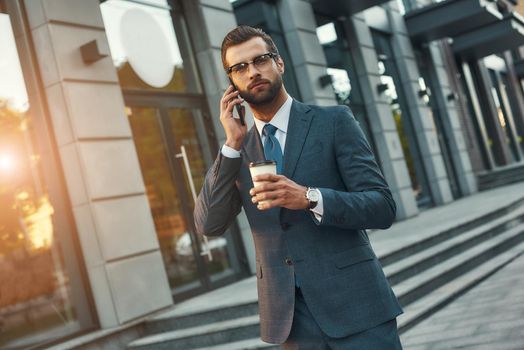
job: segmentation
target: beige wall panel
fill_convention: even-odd
[[[99,84],[75,82],[65,82],[64,89],[66,95],[71,117],[71,121],[77,138],[118,137],[131,137],[132,135],[128,120],[125,114],[123,97],[119,85],[115,84]]]
[[[211,47],[220,48],[222,43],[223,39],[228,32],[237,26],[234,15],[230,12],[217,9],[209,7],[202,7],[204,21],[210,41]]]
[[[46,91],[48,102],[48,106],[53,126],[54,133],[57,144],[61,146],[68,144],[74,141],[74,136],[70,121],[70,116],[66,104],[62,84],[54,84],[46,89]]]
[[[27,14],[30,28],[33,29],[45,23],[46,19],[43,8],[43,3],[39,0],[24,0],[24,4],[26,9]]]
[[[114,262],[106,265],[109,283],[111,287],[115,308],[120,322],[125,322],[142,315],[172,305],[172,297],[166,276],[162,258],[159,252],[155,252]]]
[[[215,7],[230,11],[232,11],[232,7],[230,1],[228,0],[200,0],[200,4],[206,6]]]
[[[59,68],[61,79],[83,80],[107,82],[118,82],[117,75],[110,55],[100,60],[90,64],[85,64],[81,56],[80,47],[85,44],[93,40],[97,39],[102,46],[104,51],[109,52],[108,45],[105,33],[100,30],[78,27],[74,27],[58,24],[50,24],[49,27],[52,44]]]
[[[314,28],[310,25],[316,22],[314,16],[314,12],[312,11],[311,4],[306,1],[300,0],[288,0],[288,7],[283,7],[284,11],[289,11],[293,14],[288,16],[285,12],[281,13],[281,17],[287,19],[282,21],[282,26],[284,31],[300,29],[303,29],[314,32]]]
[[[95,304],[95,306],[100,323],[101,328],[110,328],[120,325],[116,315],[114,302],[107,275],[106,266],[101,265],[99,266],[88,268],[88,274],[91,286],[91,290]],[[133,275],[129,275],[128,278]]]
[[[316,33],[314,33],[303,31],[293,31],[288,34],[289,51],[293,53],[293,64],[297,66],[307,63],[322,65],[326,65],[326,60],[322,48],[319,44]],[[286,62],[289,67],[287,68],[291,69],[291,62]]]
[[[97,229],[98,238],[100,242],[105,260],[109,260],[121,258],[130,255],[159,248],[154,224],[150,212],[150,208],[145,195],[141,195],[108,200],[92,202],[92,208]]]
[[[45,16],[48,21],[57,21],[77,24],[78,25],[83,25],[103,28],[103,21],[99,7],[100,5],[100,0],[42,0]],[[32,0],[36,2],[41,0]]]
[[[141,193],[145,191],[135,147],[132,140],[116,140],[114,141],[85,142],[79,143],[79,152],[82,160],[86,178],[86,183],[89,193],[91,199],[99,199],[116,196]]]
[[[46,87],[60,82],[60,76],[53,47],[53,43],[51,40],[51,35],[48,26],[41,26],[32,31],[32,36],[36,54],[39,65],[39,69],[43,84]]]
[[[91,208],[89,204],[84,204],[73,208],[73,212],[76,224],[78,234],[86,266],[88,267],[103,265],[105,261],[104,261],[97,236],[95,225],[93,219]]]
[[[61,160],[67,187],[69,193],[69,197],[73,206],[77,206],[88,202],[88,198],[86,188],[83,179],[83,171],[79,155],[76,144],[72,143],[71,144],[64,146],[59,149]]]

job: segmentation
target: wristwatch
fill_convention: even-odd
[[[315,208],[318,203],[318,202],[320,199],[320,191],[316,188],[314,188],[308,187],[306,193],[306,197],[309,202],[309,204],[308,209],[312,209]]]

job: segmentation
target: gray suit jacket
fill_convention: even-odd
[[[284,152],[283,175],[302,185],[319,188],[323,196],[324,214],[319,224],[310,211],[275,208],[260,212],[251,201],[249,191],[253,186],[248,167],[250,162],[264,159],[263,147],[255,125],[250,129],[241,149],[241,158],[232,159],[219,155],[209,171],[195,207],[195,222],[198,233],[210,236],[222,235],[243,207],[249,221],[255,243],[261,334],[263,341],[280,344],[286,340],[291,328],[294,310],[295,276],[299,279],[301,289],[307,304],[316,321],[324,332],[331,337],[343,337],[371,328],[396,317],[402,311],[385,277],[380,264],[371,247],[365,229],[389,227],[395,219],[396,207],[389,188],[376,163],[370,147],[350,110],[346,106],[327,107],[309,106],[293,100]]]

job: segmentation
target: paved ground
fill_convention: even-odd
[[[409,330],[400,337],[405,350],[443,350],[454,349],[497,350],[524,350],[524,254],[512,262],[426,320]]]

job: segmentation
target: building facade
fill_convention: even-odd
[[[373,148],[398,205],[398,220],[405,220],[426,209],[448,203],[478,191],[478,178],[524,164],[524,62],[524,22],[516,12],[523,10],[516,1],[452,0],[440,1],[254,0],[0,0],[0,317],[0,348],[13,349],[37,347],[94,330],[127,324],[184,300],[253,275],[255,260],[250,230],[242,213],[224,236],[207,240],[196,235],[192,215],[195,197],[225,137],[218,116],[218,103],[229,82],[221,64],[220,47],[224,35],[239,23],[262,28],[274,38],[286,65],[284,80],[289,93],[300,102],[323,105],[344,104],[350,106]]]

